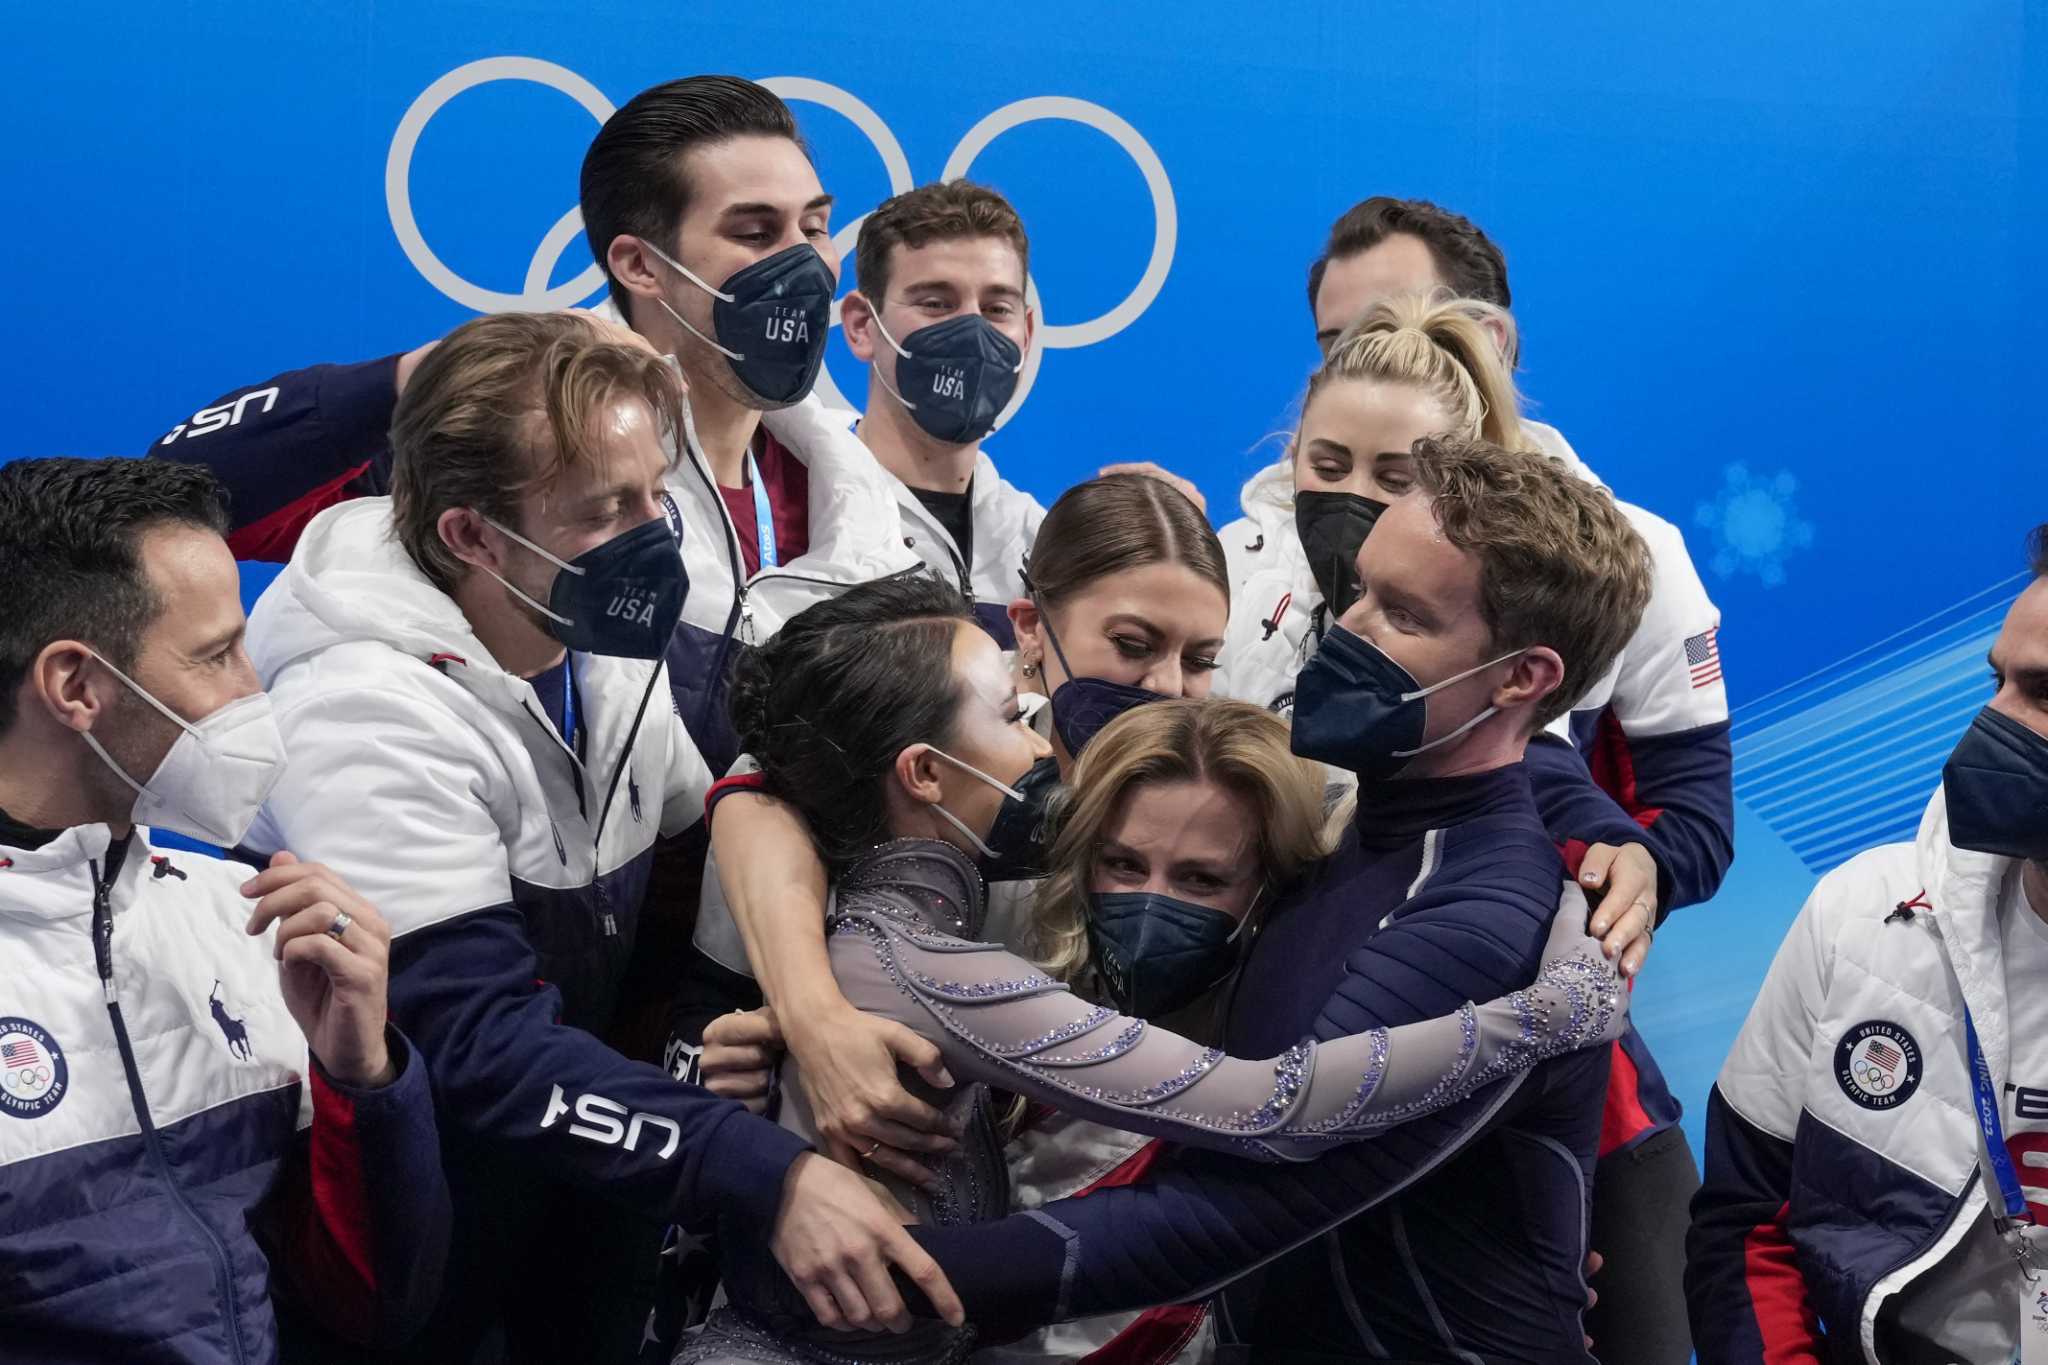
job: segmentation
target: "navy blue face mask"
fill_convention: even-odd
[[[984,877],[991,883],[1040,878],[1050,872],[1046,839],[1048,806],[1060,783],[1057,763],[1050,755],[1040,760],[1006,793],[985,842],[990,851],[977,860]]]
[[[1065,658],[1046,611],[1033,595],[1047,639],[1068,678],[1051,693],[1052,726],[1071,758],[1078,758],[1089,741],[1113,720],[1135,706],[1166,699],[1165,695],[1142,687],[1117,683],[1106,679],[1076,676]]]
[[[1958,848],[2018,859],[2048,860],[2048,740],[2016,721],[1987,707],[1977,715],[1942,769],[1950,842]]]
[[[725,355],[736,377],[763,408],[782,408],[800,401],[811,391],[822,362],[837,279],[814,247],[802,242],[736,271],[717,289],[642,238],[649,250],[714,299],[713,320],[717,340],[702,335],[664,298],[659,300],[678,324]]]
[[[987,436],[1015,392],[1024,354],[1012,340],[978,314],[964,314],[917,330],[898,344],[875,313],[876,327],[897,355],[894,386],[875,369],[886,391],[908,410],[918,426],[935,440],[955,446],[976,443]]]
[[[1247,919],[1152,891],[1136,892],[1090,892],[1087,930],[1093,961],[1114,1004],[1123,1013],[1150,1021],[1194,1003],[1226,977],[1238,959],[1237,939]]]
[[[1427,697],[1520,653],[1515,650],[1424,688],[1406,669],[1367,640],[1347,630],[1333,627],[1297,676],[1291,731],[1292,752],[1356,774],[1363,780],[1383,780],[1397,775],[1413,757],[1456,740],[1495,713],[1491,705],[1452,731],[1424,745],[1428,719]]]
[[[664,656],[681,614],[689,581],[669,519],[661,516],[603,542],[568,562],[487,516],[484,520],[510,539],[554,565],[558,570],[544,606],[502,577],[485,570],[518,599],[547,619],[547,630],[571,650],[623,658],[656,659]]]

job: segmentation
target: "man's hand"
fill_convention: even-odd
[[[713,1094],[741,1101],[755,1115],[765,1114],[775,1069],[780,1063],[786,1047],[772,1008],[765,1006],[752,1011],[736,1011],[717,1017],[706,1027],[698,1060],[700,1083]]]
[[[771,1252],[799,1290],[821,1325],[831,1329],[907,1331],[911,1319],[889,1273],[892,1263],[925,1293],[945,1321],[956,1328],[964,1322],[964,1308],[939,1266],[882,1207],[861,1176],[807,1151],[790,1166],[771,1240]]]
[[[1190,500],[1197,509],[1206,513],[1206,501],[1204,496],[1192,482],[1168,471],[1153,461],[1113,463],[1098,470],[1098,477],[1122,474],[1137,474],[1155,478],[1171,486]]]
[[[1631,978],[1641,969],[1651,947],[1657,903],[1658,867],[1645,846],[1633,843],[1618,847],[1603,843],[1590,846],[1581,865],[1580,883],[1590,893],[1599,895],[1587,932],[1602,940],[1603,953],[1617,964],[1622,977]]]
[[[787,1044],[797,1060],[799,1082],[809,1100],[826,1154],[853,1170],[865,1162],[927,1187],[936,1179],[914,1153],[945,1153],[957,1146],[947,1120],[940,1110],[910,1094],[899,1082],[898,1064],[910,1066],[932,1085],[943,1088],[953,1085],[937,1047],[902,1024],[870,1016],[842,1003],[838,1006],[787,1011]]]
[[[245,931],[255,937],[276,924],[274,954],[280,962],[280,988],[289,1010],[319,1062],[336,1081],[359,1088],[379,1088],[397,1078],[386,1044],[387,981],[390,929],[377,910],[323,864],[300,862],[292,853],[279,850],[270,860],[269,868],[243,884],[239,893],[256,902]],[[339,935],[329,932],[344,913],[349,919]]]

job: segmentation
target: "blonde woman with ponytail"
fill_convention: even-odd
[[[1518,394],[1505,358],[1517,347],[1514,319],[1502,308],[1440,292],[1432,295],[1398,295],[1380,302],[1337,340],[1310,379],[1288,456],[1259,474],[1244,491],[1246,515],[1219,534],[1230,562],[1234,610],[1216,691],[1222,694],[1286,711],[1297,674],[1331,623],[1357,595],[1352,558],[1381,510],[1413,485],[1410,449],[1420,437],[1442,434],[1484,439],[1507,449],[1531,448],[1521,425]]]

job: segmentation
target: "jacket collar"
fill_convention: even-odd
[[[1523,812],[1536,819],[1536,809],[1526,763],[1518,762],[1480,773],[1456,777],[1384,780],[1358,783],[1355,825],[1362,845],[1369,847],[1390,847],[1411,840],[1426,831],[1451,827],[1488,815]]]
[[[1957,848],[1950,841],[1944,794],[1938,787],[1924,814],[1916,841],[1916,860],[1925,890],[1934,910],[1933,923],[1943,941],[1965,1003],[1969,1009],[1994,1077],[2007,1076],[2011,1052],[1999,916],[2007,879],[2020,871],[2016,860]]]

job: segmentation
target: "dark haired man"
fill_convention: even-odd
[[[221,844],[238,841],[281,771],[279,734],[242,643],[243,621],[221,490],[205,471],[144,461],[49,459],[0,465],[0,580],[20,587],[0,624],[0,1293],[5,1355],[40,1361],[275,1361],[286,1302],[360,1344],[395,1345],[422,1324],[439,1288],[450,1220],[426,1062],[386,1019],[387,927],[377,908],[327,867],[279,852],[264,871],[204,856],[154,851],[150,826]]]
[[[1693,1204],[1685,1281],[1701,1363],[1867,1361],[1895,1364],[2048,1360],[2048,1189],[2048,901],[2048,525],[2030,537],[2031,581],[2011,607],[1988,659],[1994,695],[1954,748],[1915,840],[1866,851],[1824,877],[1788,932],[1709,1098],[1704,1182]]]
[[[810,391],[823,354],[838,266],[829,257],[831,208],[789,109],[772,91],[734,76],[693,76],[644,90],[607,119],[586,153],[580,182],[586,234],[610,286],[609,312],[678,363],[689,390],[689,418],[665,489],[684,527],[681,548],[691,588],[669,661],[675,704],[711,765],[723,771],[735,755],[723,707],[722,676],[734,646],[766,638],[793,612],[848,585],[917,564],[898,530],[888,480],[857,444],[824,438],[839,426]],[[206,462],[234,491],[242,519],[230,541],[243,557],[285,558],[311,515],[345,498],[389,490],[392,455],[386,433],[399,395],[430,346],[354,366],[315,366],[227,395],[157,441],[153,456]]]
[[[1719,619],[1675,526],[1625,501],[1621,508],[1651,547],[1656,573],[1650,605],[1615,665],[1529,753],[1547,826],[1583,865],[1589,886],[1599,886],[1617,849],[1640,844],[1657,863],[1656,917],[1712,896],[1733,857],[1732,767],[1727,700],[1717,640]],[[1632,1030],[1617,1048],[1595,1217],[1595,1244],[1606,1260],[1592,1330],[1615,1365],[1682,1363],[1689,1353],[1680,1310],[1680,1212],[1698,1178],[1677,1123],[1681,1113],[1640,1035]],[[1321,351],[1379,300],[1397,294],[1446,290],[1505,308],[1511,300],[1505,256],[1472,221],[1428,201],[1377,196],[1352,207],[1336,221],[1308,275],[1309,301]],[[1230,666],[1232,692],[1265,704],[1292,690],[1294,676],[1328,623],[1322,593],[1300,553],[1291,467],[1284,458],[1249,480],[1241,497],[1245,516],[1221,531],[1237,598]],[[1538,446],[1585,479],[1598,482],[1555,428],[1524,418],[1520,424]],[[1628,897],[1608,895],[1595,926],[1627,910]]]

